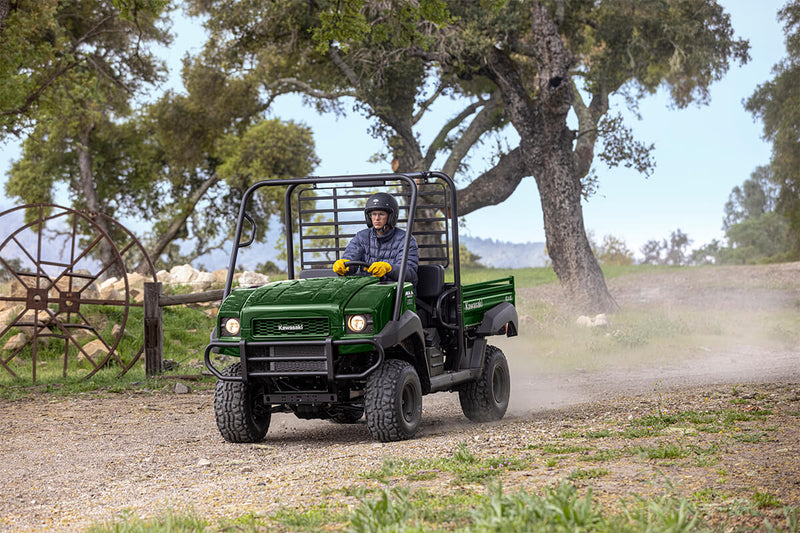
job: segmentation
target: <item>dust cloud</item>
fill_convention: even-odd
[[[583,403],[651,393],[655,395],[688,387],[800,381],[800,262],[780,265],[700,268],[628,276],[609,280],[609,289],[622,307],[620,313],[609,317],[609,327],[595,332],[586,332],[574,324],[575,317],[545,317],[519,337],[491,339],[506,355],[513,380],[509,416],[524,416]],[[521,296],[527,299],[537,298],[537,291],[526,291]]]

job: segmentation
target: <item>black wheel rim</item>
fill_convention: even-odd
[[[271,407],[263,402],[264,386],[259,386],[257,387],[253,387],[249,392],[249,398],[250,410],[253,423],[259,428],[265,426],[265,420],[271,415]]]
[[[401,413],[406,423],[410,424],[414,422],[416,418],[417,404],[418,400],[416,392],[416,389],[412,383],[407,383],[403,388],[401,400]]]
[[[497,405],[503,404],[508,395],[508,376],[506,371],[501,365],[495,368],[492,377],[492,394],[494,402]]]

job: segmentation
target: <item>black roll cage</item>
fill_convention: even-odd
[[[387,180],[406,184],[410,192],[407,223],[401,266],[397,282],[392,318],[393,322],[399,320],[408,256],[408,252],[419,195],[418,181],[422,182],[431,179],[439,179],[446,184],[446,193],[449,197],[449,207],[445,215],[450,222],[452,241],[452,262],[455,287],[461,287],[458,230],[458,218],[456,188],[452,178],[441,172],[420,172],[416,173],[371,174],[318,177],[311,176],[299,178],[263,180],[254,184],[246,190],[242,198],[235,231],[233,247],[230,258],[223,298],[228,296],[232,290],[233,280],[239,249],[250,246],[255,240],[255,222],[247,213],[250,200],[258,189],[269,186],[285,186],[284,207],[284,223],[287,252],[287,273],[289,279],[295,279],[294,264],[294,242],[292,212],[292,195],[298,186],[324,184],[349,183],[354,186],[386,185]],[[462,311],[461,290],[455,290],[456,298],[457,324],[463,324]],[[247,241],[242,242],[245,220],[251,225],[251,235]],[[464,341],[459,334],[459,345]]]

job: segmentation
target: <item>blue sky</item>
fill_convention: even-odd
[[[742,67],[733,66],[723,80],[711,87],[711,105],[680,110],[670,108],[667,96],[661,93],[640,102],[641,121],[632,118],[628,123],[641,141],[655,144],[656,170],[647,180],[634,171],[623,168],[610,169],[598,164],[599,190],[584,206],[585,226],[599,240],[608,233],[622,239],[636,253],[647,240],[665,238],[677,228],[688,234],[695,247],[724,237],[721,227],[724,205],[733,187],[742,183],[758,165],[768,164],[771,147],[761,139],[761,127],[743,107],[742,101],[752,94],[757,85],[771,78],[771,69],[785,55],[783,32],[775,16],[783,1],[720,0],[730,14],[737,35],[750,40],[752,60]],[[302,106],[298,98],[287,97],[277,102],[273,115],[307,124],[312,128],[321,163],[315,171],[317,175],[348,174],[389,171],[388,164],[368,162],[372,155],[383,150],[382,143],[369,137],[369,123],[357,113],[351,113],[346,117],[321,116]],[[545,240],[538,193],[533,178],[526,178],[510,199],[498,206],[484,208],[466,217],[466,235],[515,242],[541,242]],[[180,37],[163,55],[175,68],[172,85],[178,84],[179,59],[187,51],[197,51],[202,43],[202,32],[190,21],[182,20],[173,27]],[[4,183],[11,162],[20,156],[18,143],[8,142],[0,146],[0,183]],[[432,121],[430,130],[422,133],[424,141],[449,115],[446,103]],[[480,154],[472,160],[477,168],[485,155]],[[10,207],[12,202],[4,197],[0,208]],[[621,100],[611,104],[624,112]]]

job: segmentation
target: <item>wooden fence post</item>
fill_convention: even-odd
[[[144,336],[145,368],[147,377],[152,377],[162,373],[163,351],[163,338],[162,311],[159,300],[162,289],[162,282],[144,282],[144,306],[143,310],[144,318]]]

